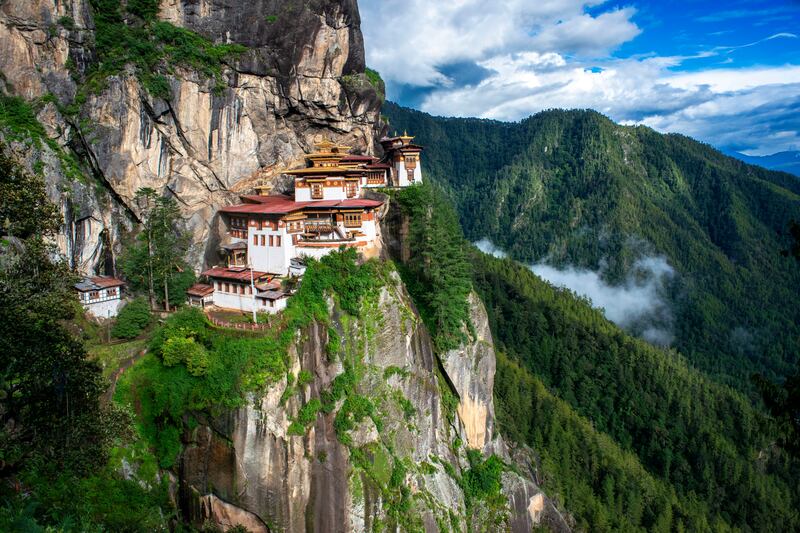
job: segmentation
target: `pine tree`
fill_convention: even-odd
[[[122,259],[122,268],[133,290],[147,290],[151,307],[155,308],[157,298],[156,289],[163,290],[162,302],[165,310],[169,310],[170,304],[179,302],[185,289],[194,281],[194,275],[185,262],[185,257],[190,244],[190,235],[184,229],[179,207],[173,197],[160,197],[152,188],[143,188],[137,191],[136,199],[142,214],[142,228],[134,243],[125,250]]]

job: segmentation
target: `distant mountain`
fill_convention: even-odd
[[[785,234],[791,220],[800,220],[800,182],[793,176],[747,164],[682,135],[664,135],[645,127],[623,127],[592,111],[545,111],[513,124],[481,119],[442,118],[386,103],[383,110],[394,130],[414,132],[418,143],[424,145],[423,168],[430,180],[443,188],[456,206],[467,237],[473,242],[486,237],[513,258],[526,263],[545,262],[560,269],[569,266],[599,272],[608,284],[626,284],[644,258],[663,258],[676,271],[663,296],[671,310],[673,345],[698,367],[723,382],[749,390],[751,373],[758,372],[777,379],[795,370],[800,343],[800,266],[780,254],[788,245]]]
[[[725,151],[726,154],[741,160],[747,163],[761,166],[768,169],[786,172],[793,174],[800,177],[800,151],[785,151],[765,156],[750,156],[734,151]]]

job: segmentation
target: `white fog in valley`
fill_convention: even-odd
[[[671,310],[663,295],[666,283],[674,276],[674,271],[663,256],[653,256],[639,259],[634,264],[629,275],[623,284],[615,286],[610,285],[602,279],[602,272],[568,266],[563,268],[557,268],[544,262],[528,265],[531,270],[540,277],[555,286],[567,288],[579,295],[590,300],[593,306],[602,310],[607,318],[616,324],[654,344],[664,346],[670,345],[673,339]],[[506,257],[506,253],[486,238],[474,243],[482,252],[501,258]]]

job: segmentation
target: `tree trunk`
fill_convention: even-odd
[[[169,301],[168,282],[168,278],[165,274],[164,283],[164,301],[165,311],[169,312]]]
[[[155,296],[153,274],[152,257],[153,259],[152,238],[152,233],[150,229],[148,229],[148,289],[150,304],[150,308],[155,310]]]

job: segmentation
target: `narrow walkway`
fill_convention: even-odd
[[[147,353],[147,348],[144,348],[136,354],[122,361],[119,367],[112,375],[110,379],[111,383],[101,398],[101,405],[107,405],[113,398],[119,377],[123,374],[123,372],[132,366]]]

